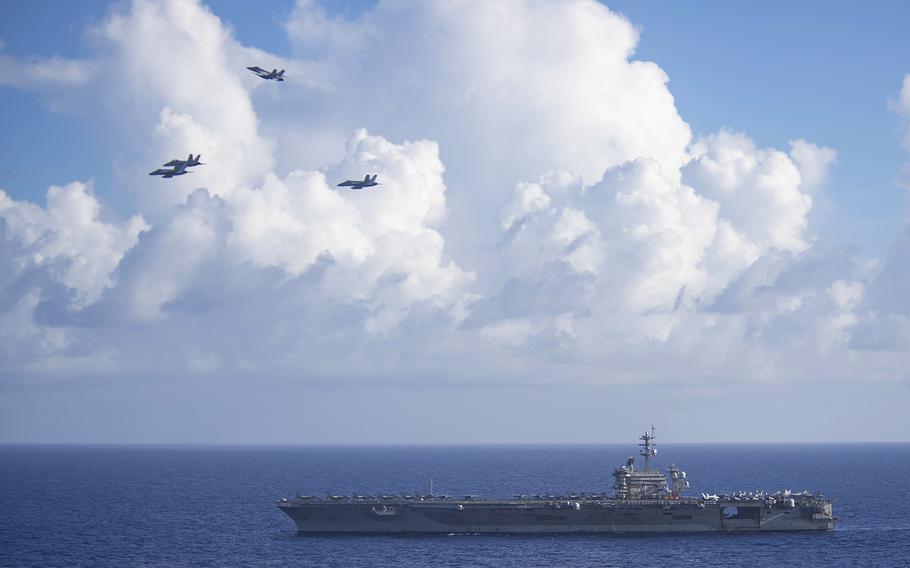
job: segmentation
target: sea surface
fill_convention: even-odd
[[[692,493],[790,489],[819,491],[835,499],[836,531],[825,533],[722,534],[638,536],[297,536],[293,522],[274,505],[277,498],[296,494],[426,492],[431,477],[436,492],[454,495],[476,494],[488,497],[576,491],[610,491],[611,471],[636,450],[630,445],[525,446],[254,447],[166,447],[0,446],[0,566],[183,567],[228,566],[378,566],[401,567],[462,566],[602,566],[606,567],[669,566],[910,566],[910,444],[752,445],[662,445],[656,463],[664,467],[671,461],[688,472]]]

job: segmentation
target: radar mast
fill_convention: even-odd
[[[656,444],[652,443],[655,438],[654,432],[655,428],[652,424],[650,431],[646,430],[640,438],[641,442],[638,444],[641,447],[640,454],[645,460],[645,471],[650,471],[650,459],[657,454]]]

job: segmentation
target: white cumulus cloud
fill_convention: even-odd
[[[14,200],[0,189],[0,225],[3,229],[3,244],[9,260],[6,278],[38,268],[44,268],[72,292],[72,306],[77,309],[96,301],[104,290],[114,284],[111,275],[127,251],[135,244],[139,233],[149,228],[140,215],[120,223],[109,223],[101,220],[101,205],[85,183],[74,182],[64,186],[53,186],[47,191],[47,207]]]

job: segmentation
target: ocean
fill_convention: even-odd
[[[274,505],[277,498],[296,494],[426,492],[430,478],[437,493],[491,497],[524,494],[611,490],[611,472],[636,450],[632,444],[616,445],[522,446],[169,447],[111,446],[0,446],[0,567],[40,567],[372,566],[385,567],[481,566],[497,567],[556,566],[636,567],[641,566],[910,566],[910,444],[746,445],[661,445],[655,463],[664,466],[672,461],[687,472],[692,485],[689,494],[782,489],[818,491],[834,499],[837,530],[825,533],[722,534],[634,536],[308,536],[296,534],[294,523]]]

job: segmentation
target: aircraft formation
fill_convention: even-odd
[[[159,168],[149,173],[149,175],[156,176],[160,176],[167,179],[189,173],[186,168],[202,165],[201,158],[201,154],[194,157],[191,152],[186,160],[174,159],[162,165],[173,169],[169,169]]]
[[[187,169],[193,167],[204,164],[200,161],[201,154],[194,157],[191,152],[186,160],[174,159],[164,164],[164,168],[158,168],[148,174],[168,179],[190,173]],[[378,174],[371,175],[367,174],[363,180],[347,180],[336,185],[339,187],[349,187],[353,190],[358,190],[381,185],[376,181]],[[265,80],[274,80],[283,83],[285,70],[278,70],[274,67],[271,72],[256,66],[250,66],[246,68],[259,77]]]

